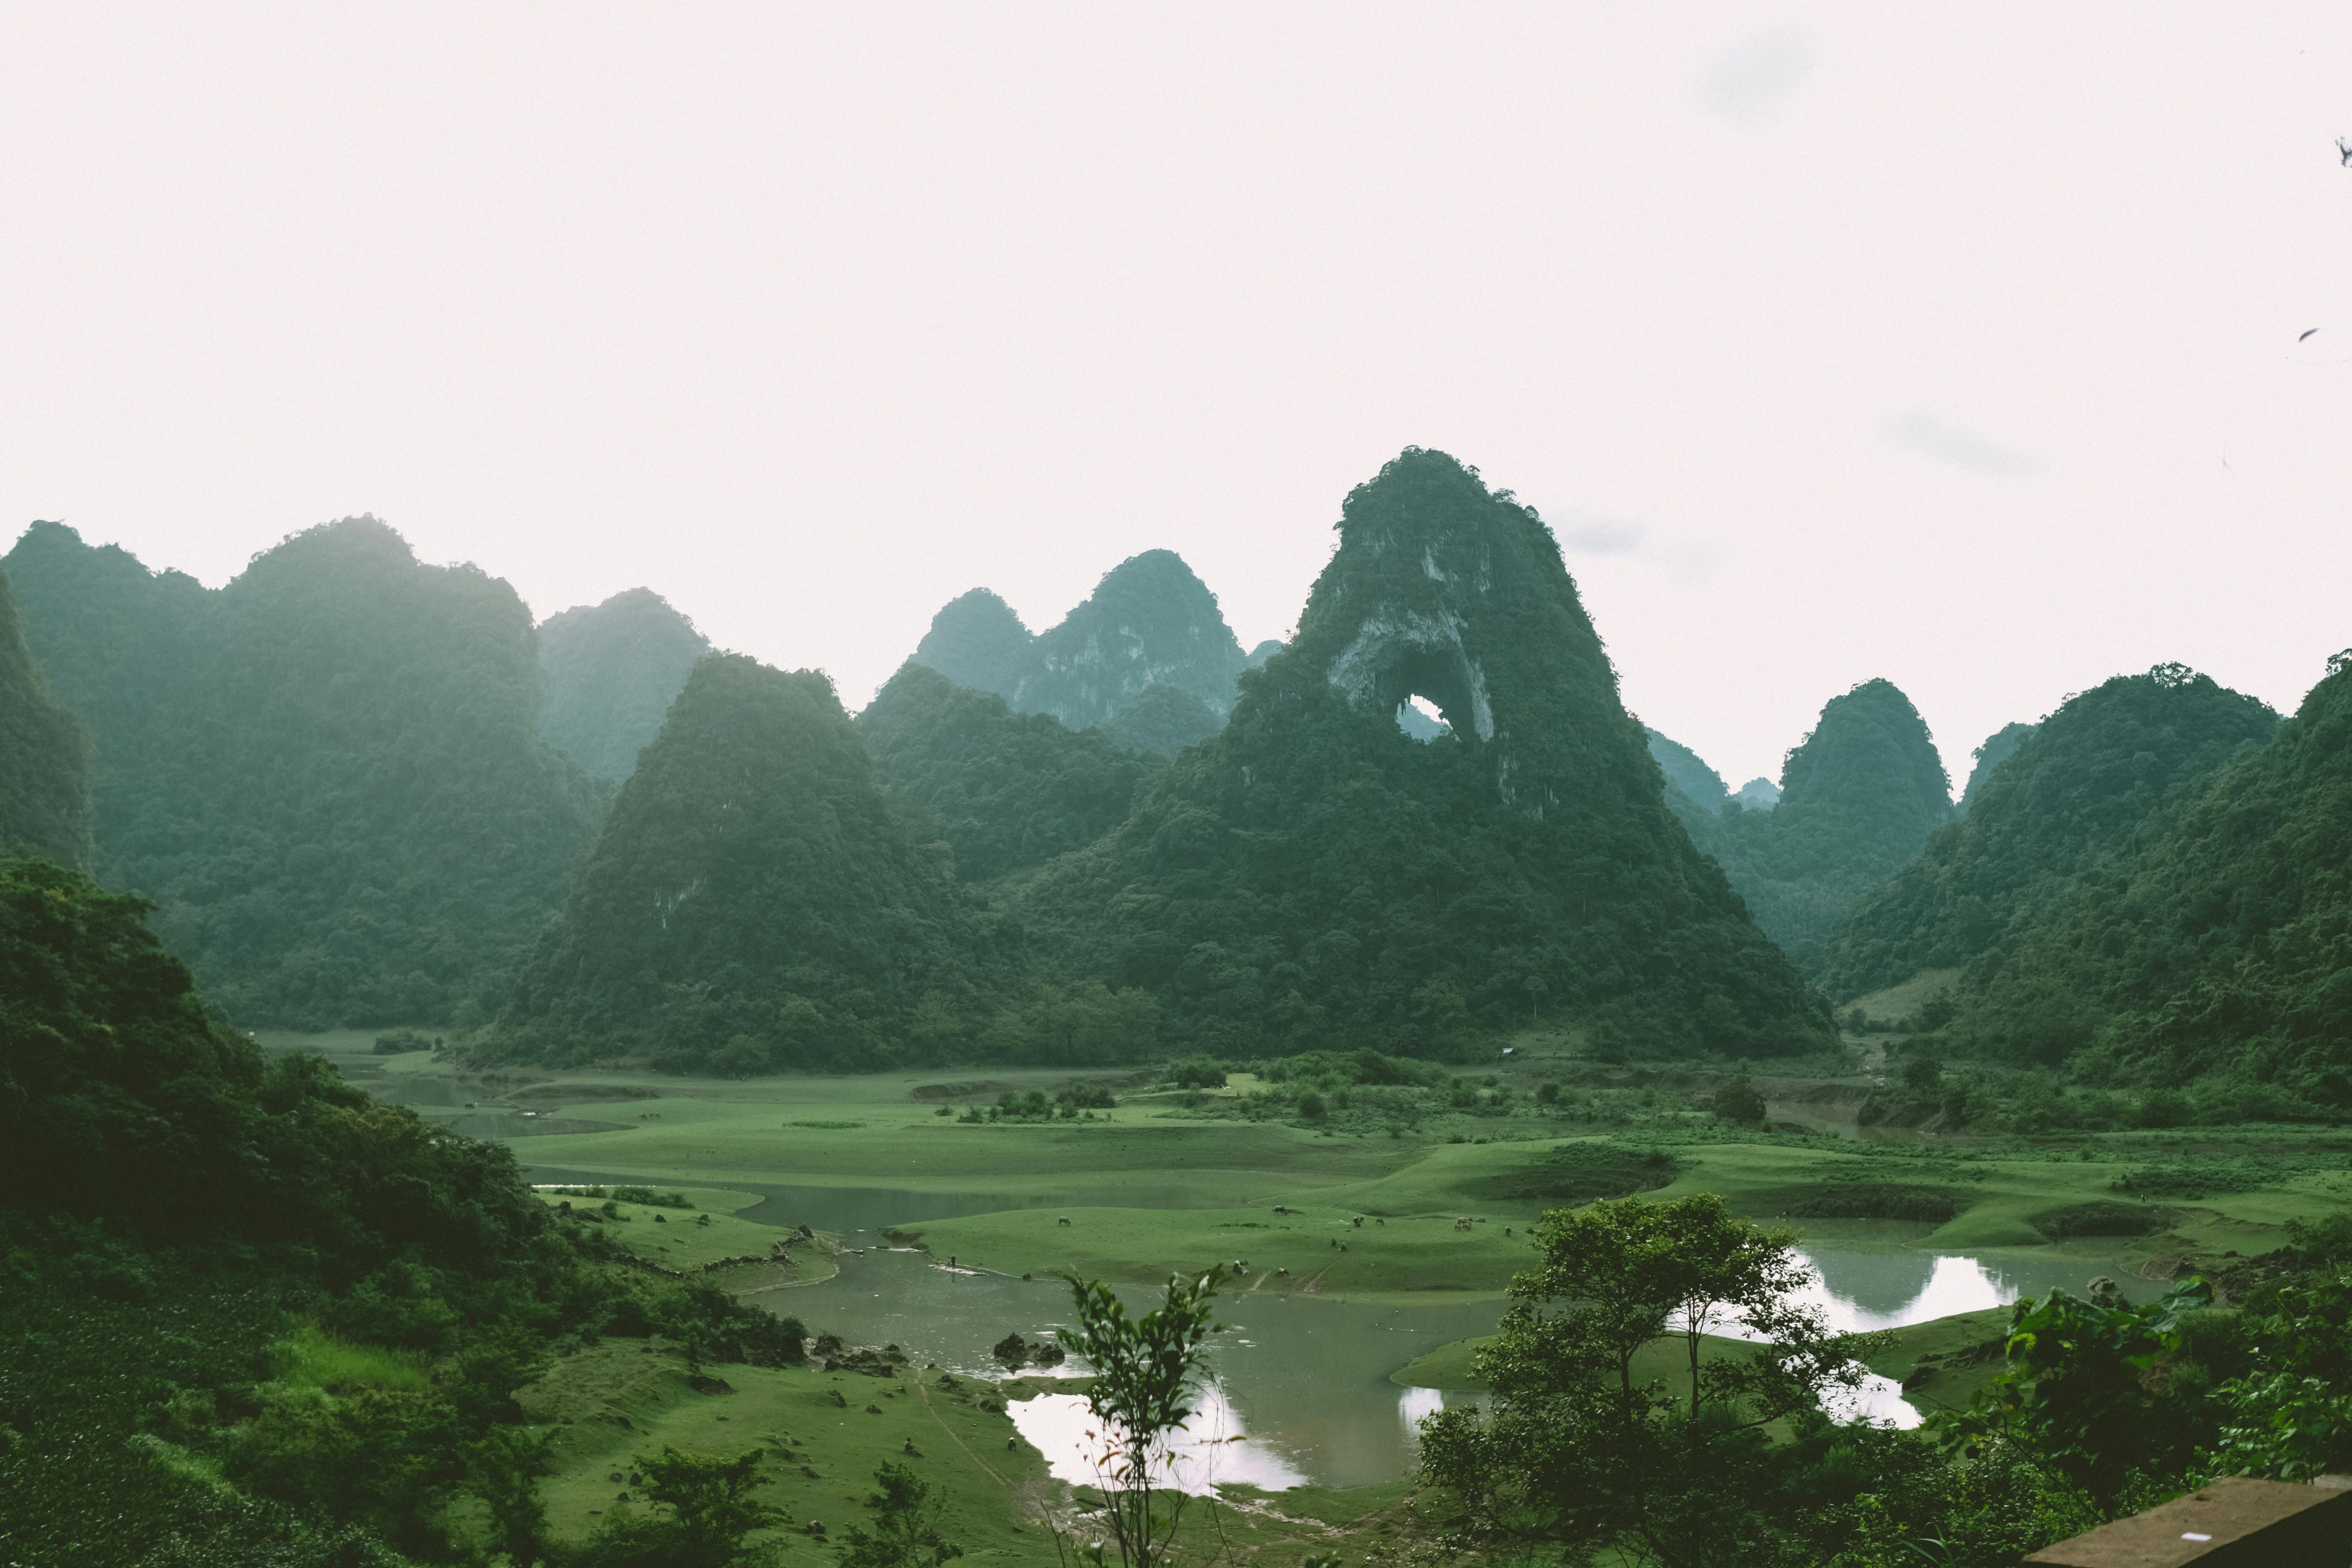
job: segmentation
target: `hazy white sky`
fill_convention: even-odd
[[[358,510],[384,516],[430,561],[470,560],[511,581],[541,616],[642,583],[667,595],[721,645],[829,671],[861,702],[956,592],[990,584],[1043,627],[1130,552],[1172,547],[1215,589],[1244,644],[1286,632],[1329,548],[1341,496],[1408,443],[1452,450],[1552,521],[1637,711],[1739,780],[1770,773],[1829,695],[1881,674],[1913,695],[1958,776],[1984,735],[2110,675],[2175,658],[2290,708],[2352,633],[2352,177],[2333,145],[2352,129],[2352,5],[1376,5],[1328,6],[0,5],[0,536],[47,516],[217,584],[285,532]]]

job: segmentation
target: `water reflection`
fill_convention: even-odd
[[[1495,1301],[1405,1307],[1307,1300],[1263,1291],[1236,1290],[1221,1300],[1217,1315],[1231,1330],[1212,1341],[1211,1365],[1217,1383],[1218,1436],[1249,1435],[1240,1450],[1251,1475],[1219,1468],[1217,1477],[1229,1481],[1283,1472],[1318,1485],[1349,1486],[1394,1480],[1414,1464],[1417,1431],[1400,1416],[1400,1388],[1386,1378],[1389,1371],[1452,1341],[1493,1331],[1501,1307]],[[1010,1331],[1032,1338],[1068,1321],[1070,1290],[1057,1280],[1033,1281],[940,1267],[920,1251],[878,1248],[841,1258],[841,1273],[822,1283],[756,1290],[750,1299],[856,1343],[898,1343],[917,1363],[992,1378],[1003,1375],[990,1349]],[[1157,1292],[1121,1291],[1130,1310],[1149,1310]],[[1412,1390],[1407,1399],[1428,1402],[1432,1391]],[[1053,1407],[1040,1405],[1032,1418],[1045,1422]]]
[[[1151,1468],[1155,1482],[1198,1495],[1221,1485],[1247,1484],[1271,1492],[1307,1483],[1309,1477],[1275,1447],[1244,1434],[1241,1419],[1221,1383],[1202,1389],[1198,1408],[1183,1434],[1163,1449]],[[1046,1394],[1012,1404],[1008,1410],[1022,1436],[1044,1455],[1055,1478],[1078,1485],[1100,1485],[1106,1433],[1081,1395]]]

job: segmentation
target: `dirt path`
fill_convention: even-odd
[[[982,1469],[1001,1487],[1012,1489],[1014,1484],[987,1462],[980,1458],[947,1423],[931,1403],[929,1386],[917,1379],[916,1389],[939,1428]]]

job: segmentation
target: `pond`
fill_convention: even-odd
[[[1217,1314],[1230,1330],[1213,1342],[1213,1378],[1190,1442],[1177,1449],[1177,1482],[1192,1490],[1236,1480],[1272,1489],[1305,1483],[1340,1487],[1397,1480],[1412,1468],[1419,1419],[1448,1405],[1476,1401],[1477,1393],[1399,1387],[1388,1374],[1441,1344],[1493,1331],[1503,1306],[1497,1301],[1388,1307],[1246,1289],[1225,1297]],[[752,1292],[752,1300],[855,1343],[898,1343],[918,1363],[989,1377],[1003,1375],[989,1349],[1011,1331],[1032,1339],[1069,1321],[1066,1286],[942,1266],[919,1250],[878,1247],[841,1258],[841,1273],[814,1286],[780,1286]],[[1894,1327],[2010,1302],[2059,1285],[2080,1293],[2096,1261],[2036,1258],[2011,1260],[1821,1247],[1807,1250],[1818,1279],[1809,1296],[1841,1331]],[[1091,1482],[1086,1406],[1077,1396],[1045,1394],[1013,1405],[1014,1422],[1063,1480]],[[1846,1412],[1911,1427],[1921,1419],[1893,1382],[1874,1375]],[[1123,1291],[1132,1311],[1150,1304],[1147,1292]],[[2137,1297],[2160,1288],[2126,1279]]]

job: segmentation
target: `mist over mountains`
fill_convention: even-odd
[[[120,548],[90,546],[62,524],[35,524],[0,564],[16,588],[27,639],[57,694],[86,723],[95,746],[93,868],[101,881],[155,900],[157,932],[193,969],[214,1001],[247,1024],[312,1027],[397,1020],[447,1022],[547,916],[593,826],[603,789],[538,736],[538,652],[530,613],[511,588],[472,567],[421,565],[396,532],[373,518],[352,518],[291,535],[217,591],[174,572],[152,572]]]
[[[714,652],[686,615],[646,588],[532,621],[512,588],[470,567],[425,566],[383,522],[356,517],[290,535],[219,591],[37,522],[0,564],[0,838],[155,900],[154,929],[230,1016],[251,1026],[416,1023],[476,1030],[483,1049],[556,1062],[631,1054],[676,1067],[741,1072],[964,1058],[1106,1061],[1148,1050],[1355,1047],[1444,1057],[1532,1024],[1566,1027],[1593,1050],[1767,1057],[1825,1045],[1832,1003],[1947,973],[1948,1000],[1920,1038],[1994,1059],[2197,1075],[2233,1069],[2241,1033],[2291,1066],[2289,1100],[2310,1104],[2352,1049],[2334,999],[2339,667],[2291,721],[2179,666],[2116,679],[1984,742],[1958,806],[1920,714],[1885,679],[1832,696],[1772,780],[1732,789],[1696,752],[1631,717],[1555,543],[1538,516],[1446,455],[1411,449],[1348,497],[1337,551],[1289,640],[1242,651],[1205,584],[1166,550],[1121,562],[1058,624],[1036,635],[985,588],[943,605],[910,660],[854,716],[824,678]]]

